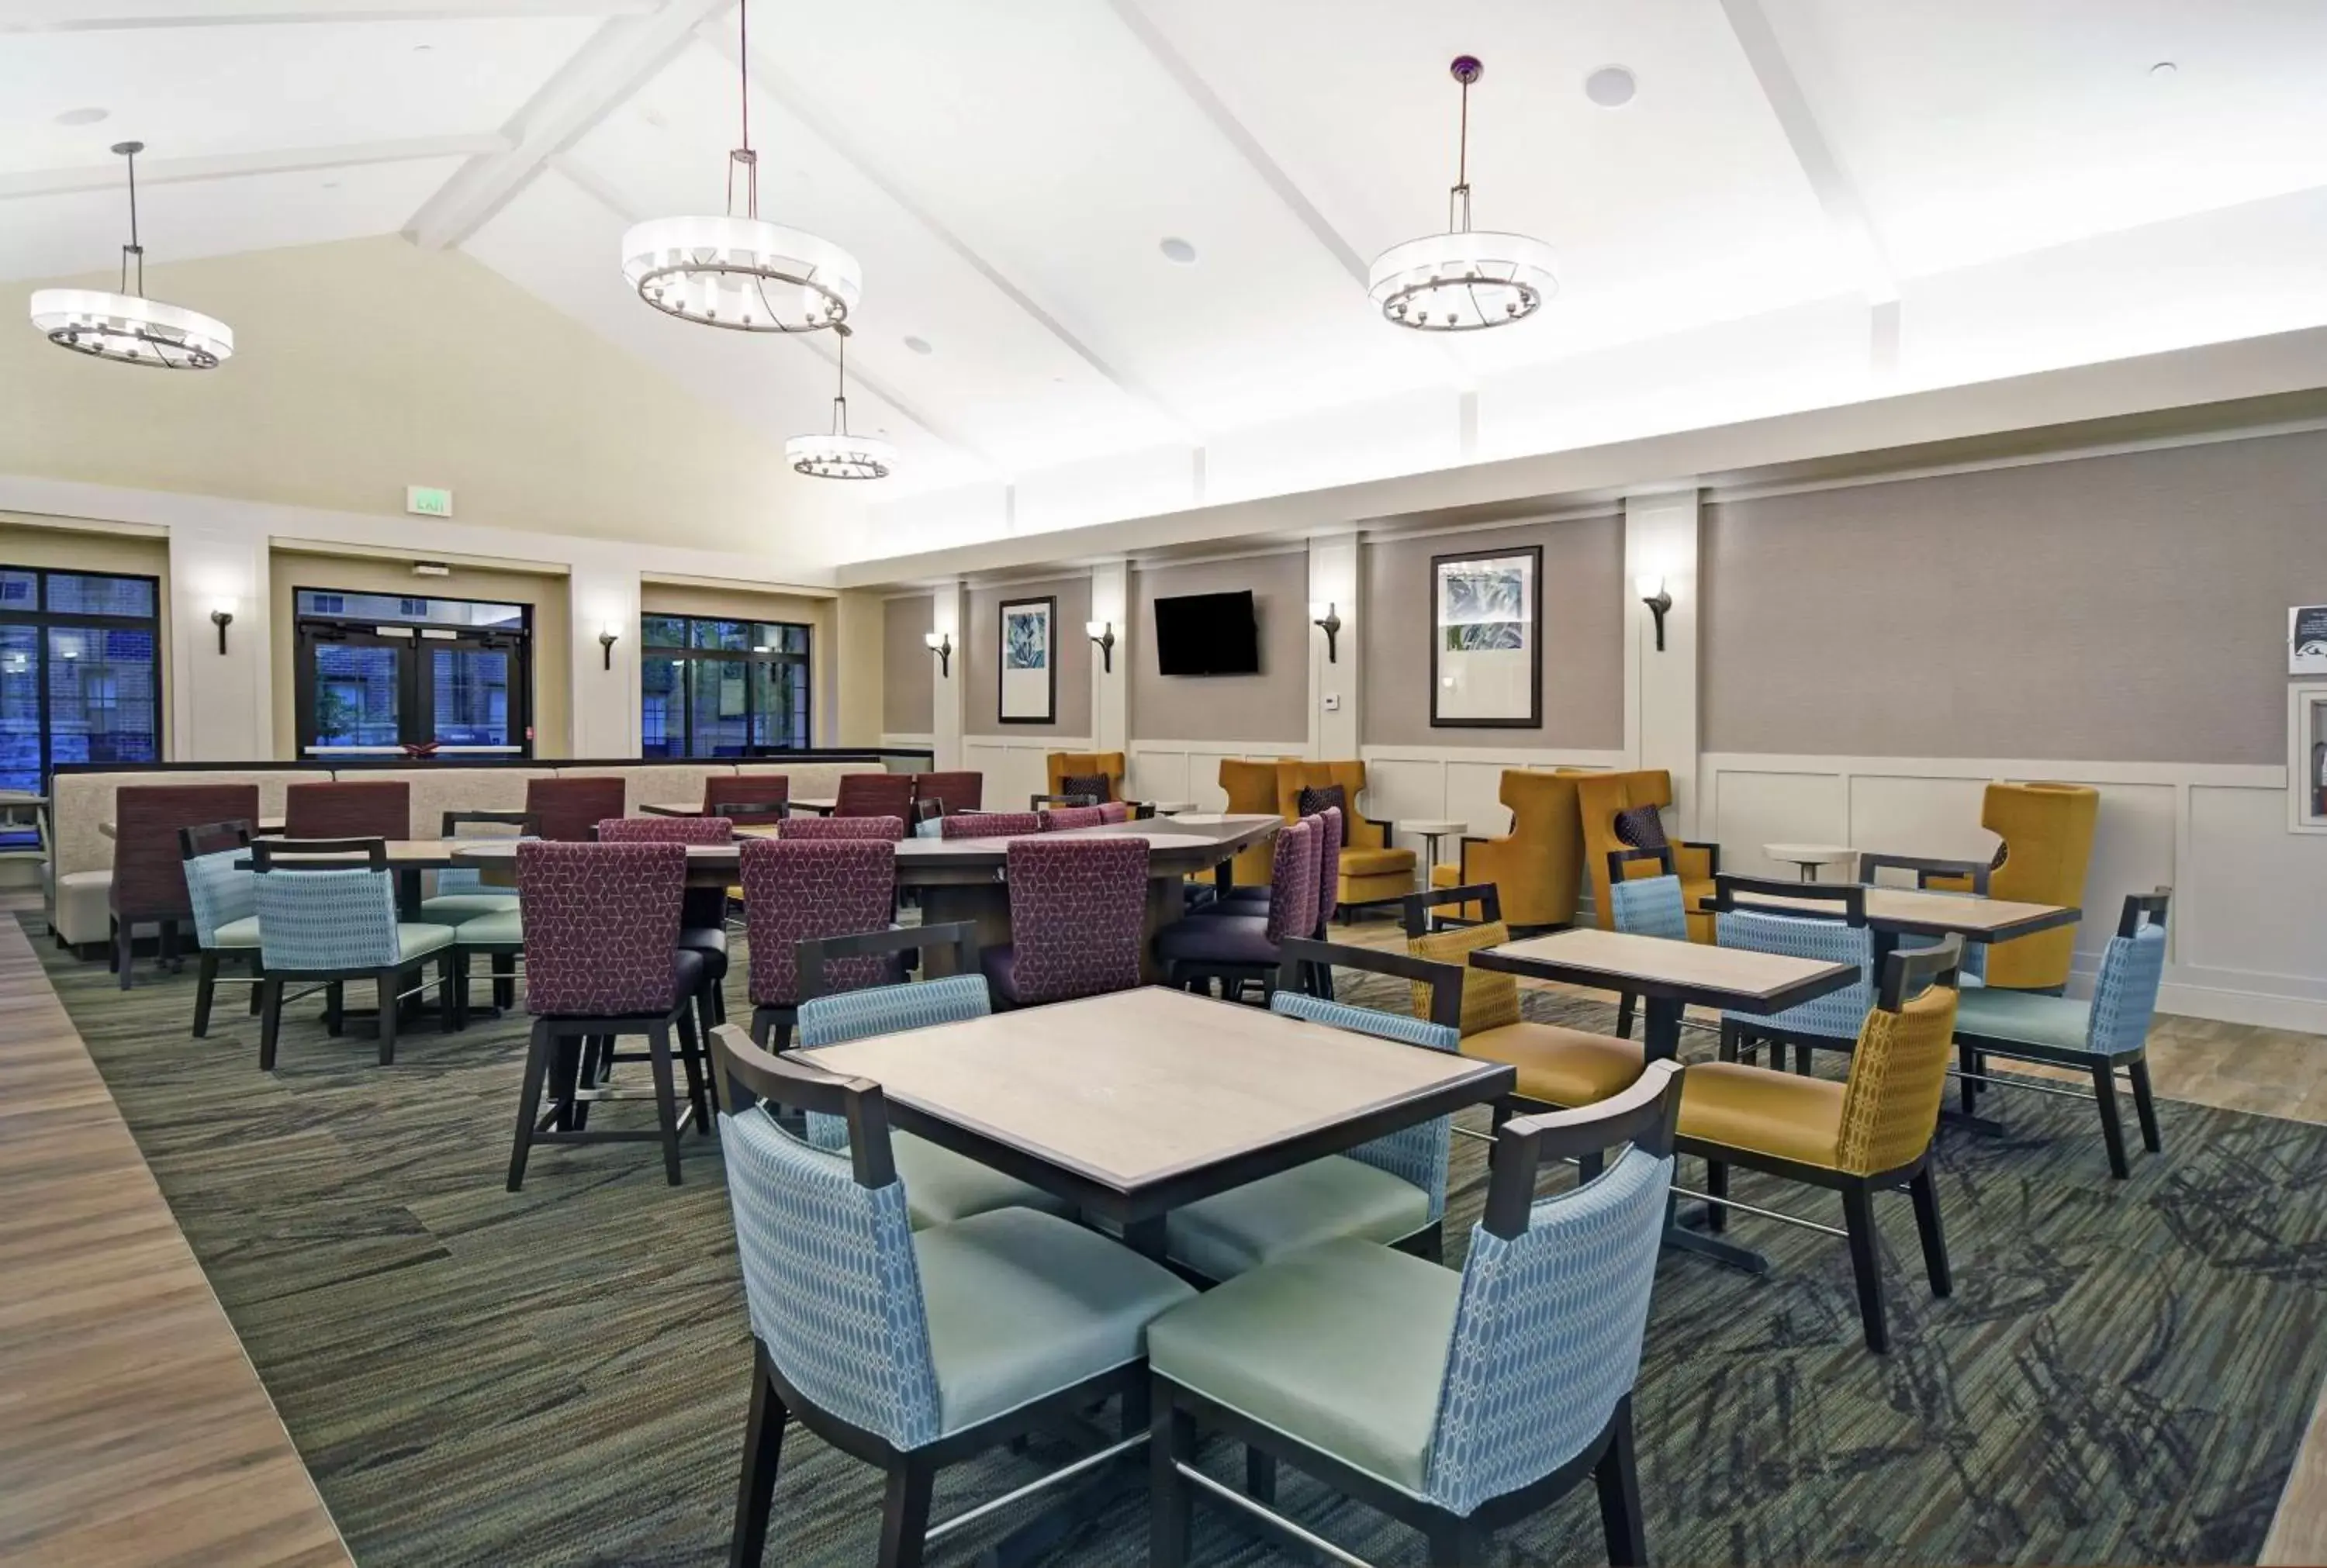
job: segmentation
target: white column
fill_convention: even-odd
[[[640,755],[640,585],[636,566],[592,562],[575,562],[569,583],[572,685],[570,755],[587,759],[632,758]],[[536,734],[536,754],[540,756],[555,738]],[[604,630],[616,634],[611,650],[599,640]]]
[[[1695,833],[1698,772],[1698,664],[1697,660],[1699,497],[1693,490],[1625,499],[1625,588],[1633,634],[1627,658],[1627,685],[1630,700],[1628,746],[1642,768],[1669,770],[1675,789],[1670,829],[1677,835]],[[1654,614],[1643,602],[1644,578],[1658,578],[1673,602],[1664,617],[1664,649],[1659,650]]]
[[[1330,643],[1326,633],[1313,624],[1308,630],[1310,714],[1308,734],[1310,756],[1320,760],[1359,758],[1361,732],[1362,672],[1360,538],[1351,534],[1310,541],[1308,558],[1309,604],[1304,613],[1313,623],[1325,615],[1329,607],[1341,624]]]
[[[932,743],[934,770],[955,770],[963,767],[963,739],[967,686],[964,677],[967,636],[964,590],[958,581],[939,584],[932,593],[932,631],[950,639],[952,650],[949,659],[940,664],[935,653],[924,653],[938,667],[932,673]]]
[[[273,755],[271,608],[268,549],[265,534],[244,530],[216,532],[179,527],[170,534],[168,590],[171,603],[172,647],[165,651],[171,680],[171,760],[182,761],[242,761]],[[214,611],[230,615],[222,652]]]
[[[1093,750],[1101,752],[1124,751],[1127,745],[1129,672],[1131,656],[1128,599],[1128,563],[1117,561],[1096,565],[1091,570],[1091,620],[1111,626],[1115,639],[1109,669],[1099,649],[1094,646],[1091,667]]]

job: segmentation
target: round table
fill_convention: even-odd
[[[1849,864],[1854,862],[1857,852],[1850,846],[1821,844],[1774,843],[1762,845],[1765,855],[1773,860],[1796,865],[1801,882],[1818,882],[1819,867],[1830,864]]]
[[[1437,845],[1442,838],[1464,833],[1469,826],[1468,821],[1458,819],[1404,819],[1394,824],[1397,832],[1425,840],[1425,854],[1418,868],[1418,886],[1425,891],[1429,888],[1431,870],[1437,863]]]

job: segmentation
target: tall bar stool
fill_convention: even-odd
[[[1275,994],[1285,939],[1304,937],[1315,929],[1317,830],[1305,820],[1287,826],[1276,833],[1272,862],[1270,900],[1266,916],[1199,913],[1177,920],[1156,934],[1154,947],[1173,986],[1208,994],[1216,979],[1230,999],[1239,998],[1246,985],[1258,983],[1265,1002]]]
[[[846,936],[883,929],[892,923],[895,907],[895,852],[888,840],[874,838],[800,841],[788,835],[778,839],[749,838],[739,845],[740,869],[745,892],[752,1038],[783,1050],[803,999],[797,947],[808,938]],[[830,990],[846,990],[895,982],[901,975],[893,955],[840,959],[827,975]]]
[[[1012,941],[986,948],[979,958],[995,993],[1007,1006],[1026,1006],[1136,988],[1140,983],[1140,944],[1145,922],[1149,852],[1146,840],[1135,837],[1059,838],[1038,835],[1011,839],[1005,851]]]
[[[777,827],[777,838],[789,841],[825,840],[899,842],[906,835],[905,819],[899,816],[842,817],[836,814],[828,817],[790,817]]]
[[[726,887],[688,885],[683,896],[678,946],[702,955],[705,976],[698,995],[700,1038],[725,1018],[724,986],[729,969],[729,947],[725,921]],[[734,843],[734,823],[724,817],[608,818],[596,826],[599,842],[653,842],[717,846]]]

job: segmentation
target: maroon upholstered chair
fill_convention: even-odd
[[[774,1050],[786,1048],[802,996],[795,948],[804,939],[859,934],[886,929],[893,919],[896,891],[894,851],[890,841],[868,838],[802,841],[788,834],[779,839],[746,838],[739,846],[750,952],[749,993],[753,1007],[752,1032],[756,1042]],[[825,972],[823,991],[830,993],[897,982],[902,976],[894,956],[872,956],[836,960]]]
[[[1002,836],[1039,834],[1043,826],[1038,813],[981,813],[946,816],[939,823],[939,835],[942,839]]]
[[[704,813],[707,816],[724,816],[738,825],[759,826],[783,820],[789,796],[789,776],[768,774],[737,775],[711,774],[705,780]]]
[[[1040,812],[1042,831],[1047,832],[1089,828],[1105,825],[1105,807],[1095,805],[1087,807],[1071,807],[1047,808]]]
[[[604,818],[594,826],[598,842],[675,843],[685,845],[724,845],[734,841],[734,820],[717,815],[688,817],[646,817]]]
[[[919,800],[939,802],[943,816],[982,810],[983,774],[976,770],[922,773],[915,776],[915,795]]]
[[[410,837],[410,788],[402,780],[351,780],[293,784],[287,787],[285,836],[291,839],[323,839],[371,837],[400,841]]]
[[[673,843],[566,843],[527,841],[517,845],[516,873],[524,911],[528,1011],[534,1018],[507,1187],[519,1190],[531,1146],[537,1142],[660,1142],[668,1183],[680,1184],[679,1134],[689,1116],[707,1131],[702,1057],[688,1007],[703,984],[703,959],[677,945],[687,852]],[[643,1059],[651,1062],[658,1130],[589,1129],[590,1103],[579,1091],[599,1088],[615,1062]],[[675,1026],[688,1082],[689,1109],[682,1115],[676,1103],[670,1043]],[[622,1035],[647,1037],[647,1052],[618,1055],[614,1041]],[[543,1109],[545,1078],[549,1084],[549,1107]]]
[[[1246,984],[1257,981],[1266,999],[1274,994],[1283,940],[1311,933],[1316,927],[1318,862],[1322,831],[1312,817],[1280,829],[1274,845],[1270,899],[1266,913],[1206,912],[1186,917],[1157,933],[1156,950],[1172,985],[1209,994],[1212,980],[1219,979],[1229,997],[1239,996]]]
[[[173,965],[177,962],[179,926],[193,919],[183,867],[181,829],[221,822],[258,820],[258,793],[257,785],[133,785],[117,790],[114,869],[107,900],[114,921],[113,960],[122,990],[133,985],[134,929],[142,923],[159,927],[160,957]]]
[[[911,820],[914,794],[913,775],[880,772],[845,773],[839,777],[833,816],[841,817],[896,817],[901,822]]]
[[[1323,811],[1301,817],[1320,832],[1318,916],[1313,935],[1323,940],[1327,925],[1337,911],[1341,855],[1343,845],[1343,818],[1341,807],[1330,807]],[[1271,890],[1266,884],[1232,888],[1198,912],[1209,915],[1238,914],[1266,915],[1271,901]]]
[[[584,842],[592,840],[596,825],[605,818],[623,817],[626,809],[626,783],[621,778],[537,778],[528,780],[525,809],[535,816],[541,838],[556,842]]]
[[[729,970],[725,886],[689,886],[683,896],[679,947],[703,956],[706,972],[699,996],[703,1038],[707,1042],[709,1029],[725,1021],[724,982]],[[600,821],[595,831],[601,843],[650,842],[722,845],[734,842],[733,822],[724,817],[709,816],[691,817],[613,817]]]
[[[1014,839],[1006,849],[1012,941],[983,950],[980,962],[998,999],[1008,1006],[1032,1005],[1135,988],[1140,984],[1140,947],[1146,898],[1148,845],[1133,836],[1068,839],[1037,837]]]
[[[898,817],[843,817],[836,815],[827,817],[788,817],[778,826],[777,836],[783,840],[878,840],[893,844],[905,836],[904,818]]]

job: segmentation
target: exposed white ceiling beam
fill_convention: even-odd
[[[651,14],[658,0],[0,0],[0,33],[113,31],[146,28],[389,21],[441,21],[500,17],[628,16]]]
[[[964,434],[916,408],[881,382],[864,374],[861,366],[850,375],[853,380],[933,438],[984,463],[998,477],[1005,472],[1003,466]],[[559,154],[550,159],[548,166],[627,225],[640,221],[643,216],[632,209],[621,197],[577,160]],[[822,341],[823,333],[789,334],[787,340],[801,343],[836,369],[836,356]]]
[[[538,92],[509,129],[514,144],[507,153],[472,162],[424,203],[406,229],[408,235],[424,248],[442,248],[460,243],[491,217],[535,175],[551,155],[566,150],[630,98],[687,43],[696,25],[726,11],[734,0],[668,0],[653,14],[610,20]]]
[[[140,161],[136,171],[140,186],[229,179],[248,176],[333,170],[383,163],[496,154],[512,145],[506,136],[490,135],[408,139],[324,147]],[[125,180],[123,162],[117,158],[107,163],[61,169],[0,174],[0,201],[121,188]]]
[[[1723,10],[1765,98],[1787,137],[1798,163],[1841,244],[1848,251],[1867,297],[1876,303],[1894,302],[1900,297],[1896,277],[1855,187],[1832,152],[1760,0],[1721,0]]]
[[[1148,410],[1190,444],[1200,443],[1203,438],[1196,424],[1128,372],[1113,364],[1047,311],[1024,290],[911,196],[897,175],[868,154],[760,48],[754,47],[751,64],[753,84],[800,122],[926,231],[978,273],[1093,371]],[[703,40],[732,65],[738,63],[737,45],[732,38],[706,33]]]

